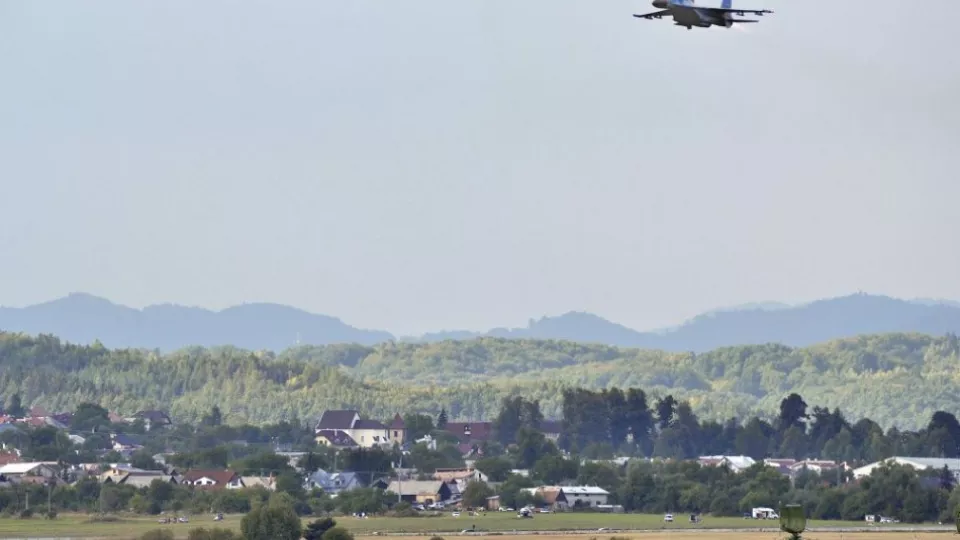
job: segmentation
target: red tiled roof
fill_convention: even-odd
[[[189,470],[182,476],[186,482],[192,483],[203,478],[208,478],[215,481],[217,486],[224,486],[232,481],[237,475],[237,473],[231,470]]]
[[[21,461],[20,457],[17,453],[13,452],[0,452],[0,467],[12,463],[17,463]]]
[[[29,414],[33,417],[45,417],[49,416],[49,412],[41,406],[35,406],[31,408]]]

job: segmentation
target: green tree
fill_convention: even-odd
[[[6,409],[7,415],[16,418],[22,418],[26,415],[22,402],[21,395],[18,393],[14,393],[7,404]]]
[[[86,432],[92,432],[110,425],[109,411],[97,404],[86,402],[78,405],[71,420],[71,428],[77,431]]]
[[[354,540],[354,536],[348,531],[345,528],[337,526],[339,527],[334,527],[326,531],[322,537],[323,540]]]
[[[483,473],[488,477],[490,481],[497,482],[501,482],[505,480],[513,468],[513,465],[510,460],[500,457],[490,457],[477,460],[474,464],[475,468]]]
[[[328,517],[315,520],[309,524],[308,524],[303,533],[304,540],[320,540],[327,531],[336,527],[336,521],[331,518]]]
[[[283,498],[272,496],[268,503],[259,505],[251,510],[241,521],[241,529],[243,536],[246,540],[300,540],[302,531],[300,519],[291,503]]]
[[[444,430],[446,427],[448,421],[446,409],[442,408],[439,414],[437,419],[436,426],[438,430]]]
[[[211,409],[209,414],[205,415],[201,423],[206,426],[210,426],[214,427],[222,425],[222,414],[220,409],[218,406],[214,405]]]
[[[470,481],[464,489],[462,496],[464,505],[469,508],[485,508],[487,498],[493,496],[494,492],[486,482],[477,481]]]

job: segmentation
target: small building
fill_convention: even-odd
[[[562,433],[562,421],[550,420],[543,420],[540,424],[540,430],[548,440],[550,440],[556,443],[559,439]]]
[[[258,487],[263,488],[269,491],[276,491],[276,486],[275,477],[271,476],[266,477],[258,476],[242,476],[241,480],[245,488],[256,488]]]
[[[804,461],[799,461],[790,466],[791,474],[794,476],[805,470],[820,474],[831,471],[836,471],[840,464],[834,461],[818,460],[802,460]]]
[[[119,476],[107,476],[103,479],[103,483],[111,483],[121,485],[129,485],[139,488],[148,487],[155,481],[159,481],[176,485],[180,483],[179,479],[175,475],[171,475],[157,471],[144,471],[142,472],[129,472]]]
[[[389,431],[390,442],[402,446],[406,441],[406,432],[404,420],[402,418],[398,413],[387,427]]]
[[[316,430],[315,439],[318,445],[326,446],[335,449],[345,449],[358,448],[359,446],[355,440],[348,434],[345,431],[333,429]]]
[[[943,469],[945,466],[953,473],[954,477],[960,479],[960,461],[956,458],[934,458],[912,457],[895,456],[860,467],[852,471],[854,479],[859,479],[870,475],[876,469],[886,464],[897,464],[911,467],[917,470]]]
[[[339,472],[329,473],[321,469],[307,476],[304,487],[307,489],[320,489],[326,493],[332,495],[336,495],[342,492],[364,487],[359,475],[354,472]]]
[[[235,471],[229,470],[189,470],[183,476],[182,484],[204,489],[220,490],[223,489],[240,489],[245,487],[241,478]]]
[[[589,507],[604,506],[608,504],[609,492],[599,487],[593,486],[563,486],[562,491],[568,505],[572,507]]]
[[[755,465],[756,461],[752,458],[748,456],[727,456],[719,455],[717,456],[701,456],[698,460],[701,466],[708,467],[710,466],[715,467],[726,466],[734,472],[741,472]]]
[[[433,475],[433,479],[448,482],[454,481],[463,486],[472,481],[488,482],[488,476],[477,469],[470,467],[464,468],[456,468],[450,469],[440,468],[436,469]]]
[[[494,439],[494,432],[492,422],[449,422],[443,430],[459,438],[460,444],[467,445],[491,441]]]
[[[328,433],[332,431],[339,431],[345,433],[359,446],[365,448],[370,448],[382,446],[392,446],[390,431],[386,426],[376,420],[362,419],[358,411],[352,410],[328,410],[323,413],[315,428],[315,432],[318,437],[323,433]]]
[[[59,471],[52,465],[48,463],[36,462],[16,462],[14,463],[9,463],[0,467],[0,476],[12,481],[23,480],[29,478],[53,479],[58,477]]]
[[[437,480],[431,481],[399,481],[395,480],[390,482],[387,491],[398,495],[401,500],[412,503],[429,504],[448,501],[452,498],[450,486],[445,482]]]
[[[496,511],[500,510],[501,506],[500,501],[500,496],[498,495],[487,497],[485,506],[487,510],[492,511]]]

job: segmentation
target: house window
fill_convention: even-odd
[[[394,433],[394,437],[398,437],[398,431],[395,430]]]

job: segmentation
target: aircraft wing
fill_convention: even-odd
[[[656,18],[660,18],[665,15],[670,13],[670,10],[664,10],[660,11],[643,14],[634,14],[633,17],[648,19],[648,20]]]
[[[709,8],[700,8],[701,10],[713,13],[714,14],[722,14],[731,13],[739,15],[749,14],[761,16],[766,13],[774,13],[770,10],[753,10],[749,9],[727,8],[715,8],[711,7]]]

